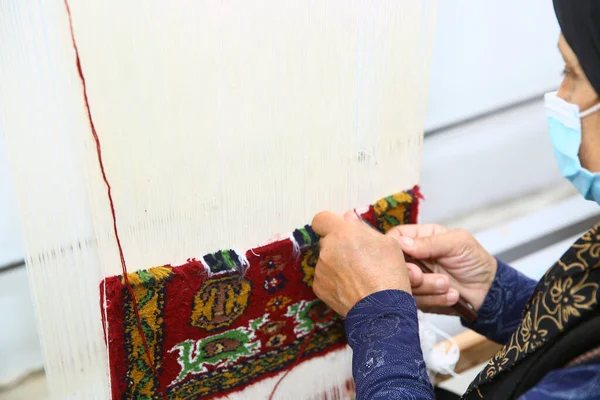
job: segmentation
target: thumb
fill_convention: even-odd
[[[323,237],[336,230],[341,229],[348,223],[343,217],[333,213],[324,211],[326,212],[321,212],[314,217],[311,224],[314,232]]]
[[[403,251],[412,256],[419,259],[432,259],[458,255],[469,241],[471,237],[468,233],[461,231],[456,231],[453,230],[430,236],[413,238],[406,236],[402,236],[396,237]]]

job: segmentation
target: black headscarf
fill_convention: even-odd
[[[574,52],[585,74],[597,93],[600,94],[600,0],[554,0],[554,7],[561,30],[567,42]]]

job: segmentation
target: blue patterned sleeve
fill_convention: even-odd
[[[434,399],[433,389],[428,377],[420,346],[416,302],[410,294],[399,290],[385,290],[371,295],[358,302],[348,314],[345,320],[346,333],[353,352],[352,370],[356,385],[357,400],[374,399],[390,399],[429,400]]]
[[[463,325],[485,336],[489,339],[500,344],[506,344],[521,322],[523,312],[525,305],[531,296],[538,282],[527,277],[509,266],[498,260],[498,269],[493,283],[478,313],[478,319],[471,323],[461,319]]]

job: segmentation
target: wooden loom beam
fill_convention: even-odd
[[[488,361],[502,346],[471,330],[468,330],[453,337],[460,350],[460,357],[454,371],[458,374]],[[450,375],[437,375],[433,384],[438,384],[450,378]],[[451,345],[450,341],[446,340],[438,343],[436,346],[441,346],[445,347]]]

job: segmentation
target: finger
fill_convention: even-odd
[[[458,302],[458,292],[454,289],[449,289],[446,294],[430,295],[414,295],[418,307],[423,310],[427,309],[438,308],[445,308],[450,307],[454,305]]]
[[[445,294],[449,291],[450,287],[450,282],[448,276],[441,274],[424,274],[422,281],[420,285],[416,287],[412,286],[412,293],[415,295],[432,295]]]
[[[408,224],[406,225],[401,225],[394,227],[388,231],[388,235],[398,238],[403,236],[407,236],[413,238],[429,236],[435,235],[444,232],[448,231],[448,228],[438,224]]]
[[[366,227],[367,226],[363,221],[355,208],[354,210],[347,211],[343,216],[344,220],[352,224],[364,226]]]
[[[451,230],[430,236],[413,238],[406,236],[400,237],[398,240],[403,251],[416,258],[421,259],[429,259],[446,257],[458,254],[462,251],[472,238],[467,232],[459,230]]]
[[[411,263],[406,263],[408,269],[411,286],[413,289],[422,285],[423,281],[424,274],[423,273],[419,267]]]
[[[357,210],[348,210],[350,211],[346,211],[343,216],[345,220],[349,222],[354,221],[360,221],[359,217],[356,211]]]
[[[313,219],[312,222],[312,228],[314,232],[321,236],[325,236],[330,233],[336,230],[344,227],[347,223],[344,218],[336,214],[326,211],[318,213]]]

